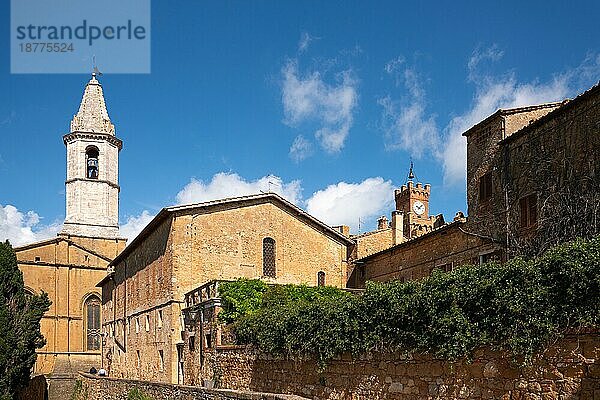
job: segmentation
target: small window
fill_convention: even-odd
[[[150,329],[150,319],[149,315],[146,315],[145,318],[145,330],[148,332]]]
[[[159,356],[159,371],[164,371],[164,355],[163,350],[159,350],[158,352]]]
[[[137,317],[136,320],[136,333],[139,333],[140,331],[140,324],[139,317]]]
[[[323,271],[319,271],[317,275],[317,285],[320,286],[325,286],[325,272]]]
[[[141,366],[141,359],[140,350],[138,350],[136,351],[137,359],[137,368],[139,369]]]
[[[205,347],[207,348],[211,348],[212,346],[212,335],[210,333],[206,333],[208,334],[205,334]]]
[[[263,276],[268,277],[276,278],[276,247],[275,240],[271,238],[265,238],[263,241]]]
[[[35,262],[40,262],[41,261],[41,257],[37,256],[35,258]]]
[[[492,172],[488,172],[481,177],[480,176],[479,183],[479,199],[481,202],[489,200],[492,196],[493,187],[492,182]]]
[[[163,324],[163,314],[162,310],[159,310],[158,313],[157,326],[158,328],[162,328]]]
[[[524,197],[519,200],[520,212],[520,224],[521,228],[528,228],[536,225],[537,221],[537,195],[536,193]]]
[[[86,149],[86,177],[89,179],[98,179],[98,169],[99,171],[98,164],[99,152],[98,148],[94,147],[95,146],[91,146]]]
[[[480,264],[482,264],[493,261],[500,262],[502,258],[502,254],[500,250],[499,250],[484,254],[481,254],[479,258]]]
[[[189,336],[189,350],[190,352],[194,352],[195,350],[195,336]]]

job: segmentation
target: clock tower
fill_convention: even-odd
[[[409,174],[406,184],[395,190],[395,195],[396,211],[401,213],[403,216],[404,235],[406,239],[411,239],[422,235],[429,232],[433,229],[437,217],[429,216],[429,207],[430,187],[429,183],[424,185],[419,182],[415,185],[413,181],[414,177],[412,162]]]

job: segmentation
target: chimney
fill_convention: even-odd
[[[350,236],[350,227],[345,225],[342,225],[338,226],[334,226],[331,228],[348,237]]]
[[[381,230],[386,229],[389,227],[387,218],[384,214],[384,216],[381,216],[377,221],[377,230]]]
[[[403,212],[396,210],[392,212],[392,220],[391,225],[392,229],[393,245],[401,244],[404,240],[403,229],[404,221],[404,216]]]

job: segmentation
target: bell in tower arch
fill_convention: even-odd
[[[99,150],[95,146],[91,146],[86,149],[86,159],[87,169],[86,177],[89,179],[98,179],[98,162]]]

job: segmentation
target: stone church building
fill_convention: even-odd
[[[67,151],[66,196],[66,216],[62,230],[55,238],[15,248],[19,267],[22,272],[27,290],[33,293],[47,292],[52,304],[41,322],[41,331],[46,340],[46,344],[39,352],[34,372],[68,376],[72,369],[88,369],[101,364],[101,291],[95,285],[105,277],[108,264],[125,248],[126,240],[119,236],[118,217],[119,195],[118,172],[118,159],[122,144],[108,115],[102,87],[93,74],[91,79],[86,85],[78,112],[71,121],[70,132],[62,137]]]

